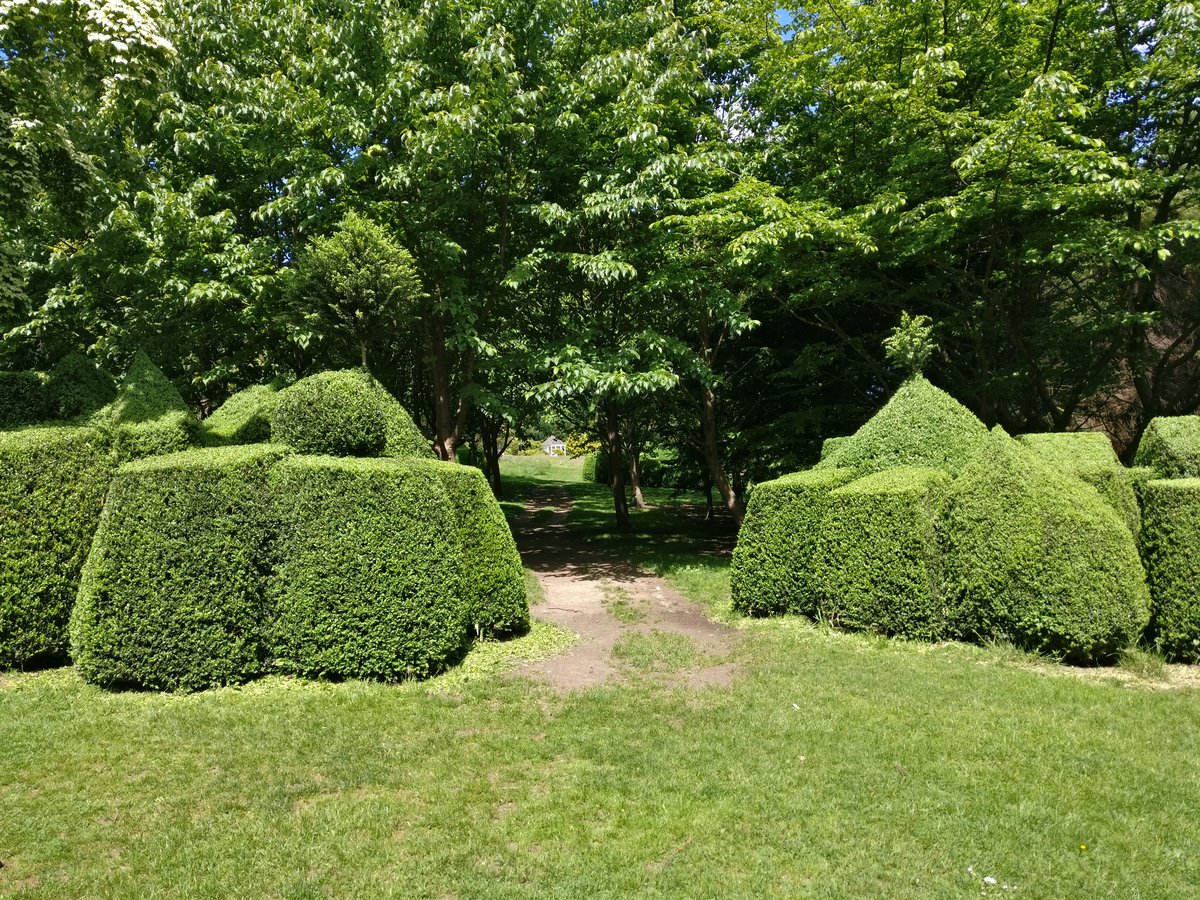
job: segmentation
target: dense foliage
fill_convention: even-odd
[[[1188,478],[1200,476],[1200,416],[1157,417],[1150,422],[1139,443],[1135,459],[1137,465],[1154,469],[1161,478]]]
[[[1153,480],[1146,486],[1143,543],[1143,551],[1150,587],[1152,602],[1151,635],[1158,647],[1172,659],[1188,662],[1200,662],[1200,593],[1196,590],[1200,581],[1200,479]]]
[[[0,429],[8,429],[37,422],[46,416],[47,406],[44,381],[39,373],[31,371],[0,372]]]
[[[1068,432],[1061,433],[1028,434],[1020,437],[1020,442],[1054,466],[1092,486],[1100,495],[1123,519],[1135,537],[1140,533],[1141,517],[1138,498],[1133,485],[1136,476],[1120,464],[1106,435],[1095,432]]]
[[[271,436],[274,441],[294,447],[299,453],[372,457],[381,455],[387,443],[387,423],[379,397],[363,374],[355,371],[322,372],[305,378],[281,392],[275,403],[271,421]]]
[[[127,459],[136,459],[184,450],[193,444],[198,424],[175,387],[145,353],[139,350],[134,356],[112,403],[92,415],[92,421],[112,431],[119,455]]]
[[[201,436],[203,443],[213,446],[234,445],[265,442],[270,439],[272,419],[280,391],[273,385],[255,385],[236,392],[202,423]]]
[[[263,445],[188,451],[127,464],[115,476],[83,575],[79,596],[71,618],[71,654],[82,676],[95,684],[167,690],[194,690],[241,682],[260,674],[269,662],[267,591],[274,526],[268,487],[269,468],[287,453],[285,448]]]
[[[112,377],[79,353],[71,353],[64,357],[50,369],[46,384],[47,416],[59,420],[70,420],[86,417],[99,411],[116,399],[116,386]]]
[[[109,440],[96,428],[33,428],[0,433],[0,670],[61,660],[67,653],[67,622],[78,591],[80,572],[90,549],[114,466]]]

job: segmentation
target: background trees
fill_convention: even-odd
[[[782,11],[756,0],[504,0],[485,9],[461,0],[346,5],[317,0],[86,0],[39,4],[0,0],[0,353],[9,367],[47,367],[73,348],[116,362],[145,346],[200,410],[249,383],[364,362],[407,404],[444,459],[468,436],[487,449],[494,485],[501,438],[552,405],[565,420],[602,438],[610,451],[671,446],[737,517],[746,483],[812,461],[823,436],[851,431],[905,373],[885,356],[880,341],[904,311],[932,318],[937,348],[926,371],[987,421],[1018,431],[1099,427],[1128,451],[1151,416],[1193,412],[1200,403],[1200,214],[1200,21],[1192,4],[1138,0],[1100,5],[1067,0],[860,3],[838,0]],[[395,262],[399,293],[375,292],[349,254],[324,271],[355,270],[322,290],[313,264],[358,230],[372,229],[377,275]],[[624,513],[628,468],[613,467],[617,517]],[[409,253],[419,286],[399,274]]]

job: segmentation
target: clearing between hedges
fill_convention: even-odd
[[[525,567],[534,572],[543,590],[543,598],[532,606],[530,614],[576,633],[579,639],[561,656],[524,664],[517,672],[563,691],[593,686],[630,675],[634,669],[666,683],[694,687],[729,684],[736,668],[729,656],[737,643],[738,631],[710,620],[699,606],[661,580],[642,571],[616,549],[581,540],[568,529],[567,520],[572,501],[566,487],[546,484],[531,491],[524,513],[512,523]],[[675,661],[679,668],[663,670],[660,657]]]

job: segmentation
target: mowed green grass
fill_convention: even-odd
[[[837,633],[787,618],[742,623],[733,686],[687,690],[649,676],[565,696],[503,675],[505,658],[554,652],[563,637],[544,627],[512,644],[490,644],[455,671],[433,681],[393,686],[269,678],[241,689],[182,696],[106,693],[81,684],[70,669],[0,678],[0,894],[34,897],[961,897],[990,896],[1155,898],[1193,896],[1200,877],[1195,810],[1200,809],[1200,691],[1164,688],[1160,675],[1076,673],[999,649],[911,644]],[[703,557],[690,574],[682,545],[667,534],[679,516],[662,508],[639,514],[645,560],[727,616],[719,555]],[[636,540],[608,537],[598,518],[603,492],[581,490],[571,524],[584,536],[625,549]],[[652,642],[626,648],[638,672],[657,672],[685,653],[673,646],[656,660]]]

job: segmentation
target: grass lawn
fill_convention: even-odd
[[[245,687],[193,695],[111,694],[81,684],[70,669],[0,678],[0,895],[28,897],[796,897],[963,897],[986,896],[1152,898],[1194,896],[1200,875],[1197,833],[1200,690],[1174,686],[1195,671],[1132,666],[1110,673],[1072,672],[999,648],[912,644],[838,633],[788,618],[744,623],[733,687],[684,690],[647,676],[564,696],[502,675],[507,659],[556,652],[564,636],[545,625],[513,643],[484,645],[461,668],[430,682],[392,686],[269,678]],[[569,479],[573,471],[516,471],[506,460],[511,512],[537,479],[557,478],[576,502],[568,522],[579,535],[629,553],[723,618],[729,618],[726,535],[662,507],[636,515],[639,536],[610,537],[603,489]],[[644,640],[621,650],[639,674],[689,663],[688,647]]]

